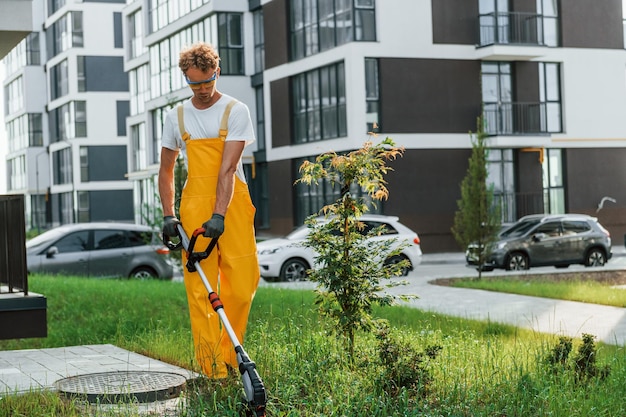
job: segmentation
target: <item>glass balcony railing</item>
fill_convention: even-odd
[[[478,19],[479,21],[479,46],[502,45],[522,45],[545,46],[557,46],[558,42],[557,33],[558,17],[551,17],[533,13],[512,12],[500,13],[491,12],[493,13],[481,14]]]

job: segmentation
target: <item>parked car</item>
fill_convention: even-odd
[[[309,226],[303,225],[285,237],[262,241],[257,244],[257,250],[262,277],[269,280],[277,278],[281,281],[297,281],[306,279],[308,270],[315,266],[315,260],[317,255],[313,249],[304,246],[303,244],[310,230]],[[385,229],[384,235],[372,239],[397,239],[397,245],[407,242],[408,246],[403,249],[400,255],[392,259],[387,259],[386,262],[397,262],[405,259],[409,261],[409,266],[404,272],[404,276],[421,263],[421,257],[422,253],[418,234],[399,222],[399,218],[395,216],[371,215],[364,215],[359,220],[365,223],[364,232],[383,225]]]
[[[161,241],[158,233],[147,226],[127,223],[103,222],[105,223],[81,223],[64,225],[45,232],[28,241],[26,245],[28,273],[62,274],[92,277],[124,277],[173,279],[173,264],[169,254],[169,250]]]
[[[476,245],[470,245],[466,252],[467,264],[479,267],[486,271],[498,268],[509,270],[525,270],[531,267],[544,266],[554,266],[558,268],[565,268],[572,264],[582,264],[586,266],[604,266],[612,256],[612,250],[610,233],[598,222],[597,218],[581,214],[570,214],[550,215],[538,214],[523,217],[515,223],[499,233],[497,240],[493,245],[484,265],[478,265],[478,258]]]

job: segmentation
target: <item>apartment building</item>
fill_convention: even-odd
[[[348,151],[362,144],[376,121],[380,136],[387,136],[406,148],[404,157],[390,164],[395,170],[388,176],[390,196],[380,209],[385,214],[394,214],[420,233],[425,252],[459,250],[450,232],[471,150],[470,132],[477,129],[477,117],[483,115],[489,139],[489,179],[503,208],[503,221],[512,221],[526,214],[541,212],[579,212],[597,215],[619,245],[626,229],[624,220],[626,164],[626,62],[622,0],[510,0],[472,0],[340,1],[276,0],[263,3],[265,69],[263,73],[265,134],[265,148],[256,160],[266,164],[268,190],[269,231],[285,232],[337,195],[325,183],[316,188],[294,185],[300,161],[327,150]],[[616,200],[598,211],[599,204],[606,195]]]
[[[160,132],[165,112],[191,95],[177,66],[178,52],[185,45],[202,39],[216,45],[223,60],[219,88],[247,103],[256,124],[257,142],[245,151],[245,169],[257,211],[257,233],[271,235],[287,233],[339,194],[329,183],[313,187],[294,185],[301,162],[327,151],[348,152],[375,138],[367,134],[372,131],[405,147],[404,156],[390,164],[394,171],[387,176],[390,198],[375,208],[378,213],[399,215],[402,221],[420,233],[424,252],[459,250],[450,231],[472,147],[470,132],[476,132],[478,116],[483,116],[489,138],[489,179],[503,208],[503,221],[512,221],[526,214],[540,212],[578,212],[597,215],[619,245],[626,230],[625,214],[626,142],[626,61],[622,0],[366,0],[135,0],[123,5],[105,3],[122,14],[123,40],[123,70],[128,74],[130,97],[124,129],[119,127],[120,111],[98,115],[127,136],[127,180],[132,189],[134,217],[140,223],[160,214],[156,185],[160,145]],[[99,26],[117,27],[100,21]],[[77,3],[80,8],[94,3]],[[71,186],[86,185],[76,180]]]
[[[43,229],[66,223],[108,220],[134,221],[132,185],[127,179],[127,138],[125,120],[129,113],[128,78],[123,69],[122,10],[124,3],[114,1],[32,0],[32,32],[4,57],[5,77],[3,81],[5,105],[5,120],[8,144],[7,167],[7,189],[9,193],[21,193],[26,195],[27,228]]]

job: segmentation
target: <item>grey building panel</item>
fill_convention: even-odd
[[[476,44],[478,32],[478,1],[456,0],[431,0],[432,10],[433,36],[433,43],[438,44]]]
[[[113,13],[114,29],[113,33],[114,39],[114,48],[123,48],[123,40],[122,17],[121,13]]]
[[[88,174],[90,182],[97,181],[117,181],[124,180],[128,171],[127,164],[126,146],[92,146],[88,148]]]
[[[540,102],[539,85],[539,75],[538,64],[534,62],[519,61],[517,62],[513,62],[513,70],[514,74],[513,81],[515,84],[513,90],[517,96],[512,99],[517,102]]]
[[[476,128],[476,118],[481,114],[480,62],[465,60],[411,59],[380,58],[379,63],[382,126],[385,131],[400,133],[465,133]]]
[[[88,3],[116,3],[121,4],[125,3],[125,0],[83,0],[83,2]]]
[[[129,91],[129,86],[128,77],[125,73],[123,67],[123,57],[115,56],[85,56],[85,70],[86,82],[85,80],[86,91]]]
[[[291,160],[282,160],[268,163],[269,205],[269,210],[271,214],[271,227],[272,233],[279,235],[286,234],[292,231],[295,226],[294,221],[294,210],[293,199],[294,189],[293,185],[294,181]]]
[[[272,147],[287,146],[291,144],[291,138],[292,128],[290,104],[290,96],[289,79],[285,78],[270,83],[271,99],[271,114],[273,115],[272,132]]]
[[[287,63],[289,55],[289,24],[287,2],[286,0],[274,0],[264,5],[263,9],[264,25],[265,51],[265,68],[268,69]]]
[[[597,48],[620,49],[624,48],[624,36],[622,10],[622,0],[567,0],[567,7],[559,7],[561,25],[562,47]]]
[[[89,191],[90,217],[90,221],[127,221],[132,222],[134,219],[133,194],[133,190],[108,190],[104,191]]]
[[[471,149],[427,149],[415,150],[407,149],[403,156],[389,163],[393,170],[385,177],[388,182],[389,198],[384,203],[384,215],[398,215],[402,222],[416,231],[419,235],[423,243],[422,249],[427,253],[448,251],[459,248],[450,231],[458,201],[461,197],[460,185],[467,172]]]
[[[516,171],[515,176],[517,180],[516,188],[517,194],[517,198],[516,205],[518,218],[530,214],[544,213],[543,199],[542,195],[543,191],[543,175],[539,149],[520,149],[515,151],[516,157]]]
[[[130,114],[130,102],[126,100],[126,101],[116,101],[117,113],[117,136],[126,136],[126,119]]]

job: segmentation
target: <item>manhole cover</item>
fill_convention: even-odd
[[[179,374],[162,372],[129,371],[123,372],[111,372],[87,374],[70,377],[57,381],[55,385],[59,393],[69,398],[79,398],[93,404],[145,403],[171,399],[179,396],[186,382],[186,378]]]

